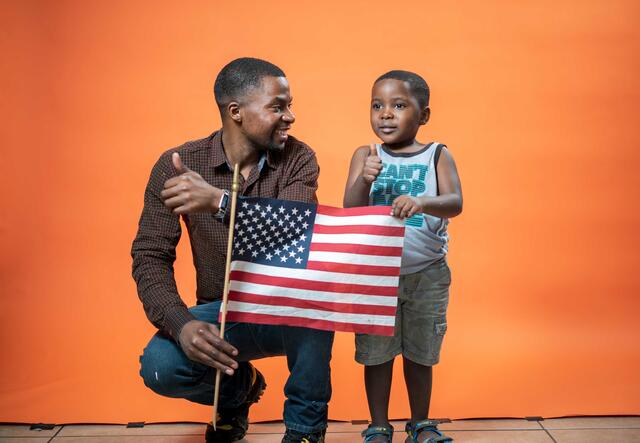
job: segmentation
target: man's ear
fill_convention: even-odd
[[[420,125],[424,125],[429,121],[430,115],[430,109],[427,105],[421,112],[420,119]]]
[[[242,117],[240,111],[240,107],[239,103],[235,101],[231,101],[226,107],[227,112],[229,117],[233,120],[238,123],[241,123],[242,119]]]

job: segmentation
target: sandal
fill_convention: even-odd
[[[385,443],[392,443],[394,430],[393,426],[389,424],[388,426],[369,426],[366,430],[362,431],[361,436],[364,437],[363,443],[368,443],[372,441],[374,437],[382,436],[386,438]]]
[[[408,436],[404,443],[440,443],[453,442],[452,438],[444,435],[437,429],[438,421],[434,420],[430,420],[426,419],[419,422],[412,426],[410,421],[407,422],[405,429],[408,435]],[[420,441],[418,439],[418,435],[423,431],[430,431],[436,435]]]

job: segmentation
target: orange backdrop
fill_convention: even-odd
[[[367,121],[371,81],[388,69],[408,69],[424,74],[432,88],[432,120],[420,134],[420,141],[446,141],[457,161],[465,192],[465,213],[452,222],[450,263],[454,274],[447,335],[440,365],[436,367],[432,416],[453,417],[640,413],[640,313],[639,144],[640,5],[635,1],[422,1],[393,3],[377,1],[343,2],[230,2],[32,1],[6,2],[2,7],[2,171],[0,355],[0,421],[99,422],[209,420],[210,409],[156,396],[144,387],[138,375],[138,355],[154,330],[145,318],[130,273],[129,251],[142,205],[143,190],[153,163],[162,151],[188,140],[206,136],[221,124],[211,96],[214,77],[222,66],[238,56],[257,56],[280,64],[290,79],[298,119],[292,132],[316,149],[322,170],[319,195],[321,203],[339,206],[350,157],[354,147],[375,139]],[[361,367],[353,362],[353,335],[338,333],[333,360],[334,394],[330,409],[333,420],[367,418]],[[254,420],[280,418],[286,369],[284,359],[269,359],[257,364],[267,374],[270,389],[251,413]],[[184,299],[193,304],[195,283],[187,241],[180,245],[176,276]],[[409,415],[401,378],[394,381],[391,416],[398,418]]]

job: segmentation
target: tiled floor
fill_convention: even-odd
[[[540,421],[530,421],[518,419],[458,420],[440,425],[441,430],[458,442],[501,443],[627,443],[640,442],[640,417],[584,417],[575,418],[548,419]],[[51,430],[31,430],[26,425],[0,425],[0,442],[17,443],[37,442],[44,443],[50,442],[65,443],[85,442],[98,443],[136,442],[151,443],[194,443],[203,441],[204,424],[148,424],[141,428],[127,428],[122,425],[69,425],[57,426]],[[280,443],[284,427],[280,422],[267,424],[252,424],[243,443]],[[361,441],[359,434],[364,425],[354,425],[350,423],[330,422],[327,435],[326,443],[348,443]],[[404,442],[405,436],[403,432],[396,432],[393,443]],[[393,422],[395,429],[401,431],[404,427],[404,422]]]

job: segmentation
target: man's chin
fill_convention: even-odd
[[[269,151],[273,151],[278,152],[283,150],[285,146],[286,142],[286,141],[281,143],[277,143],[274,141],[270,141],[266,148]]]

